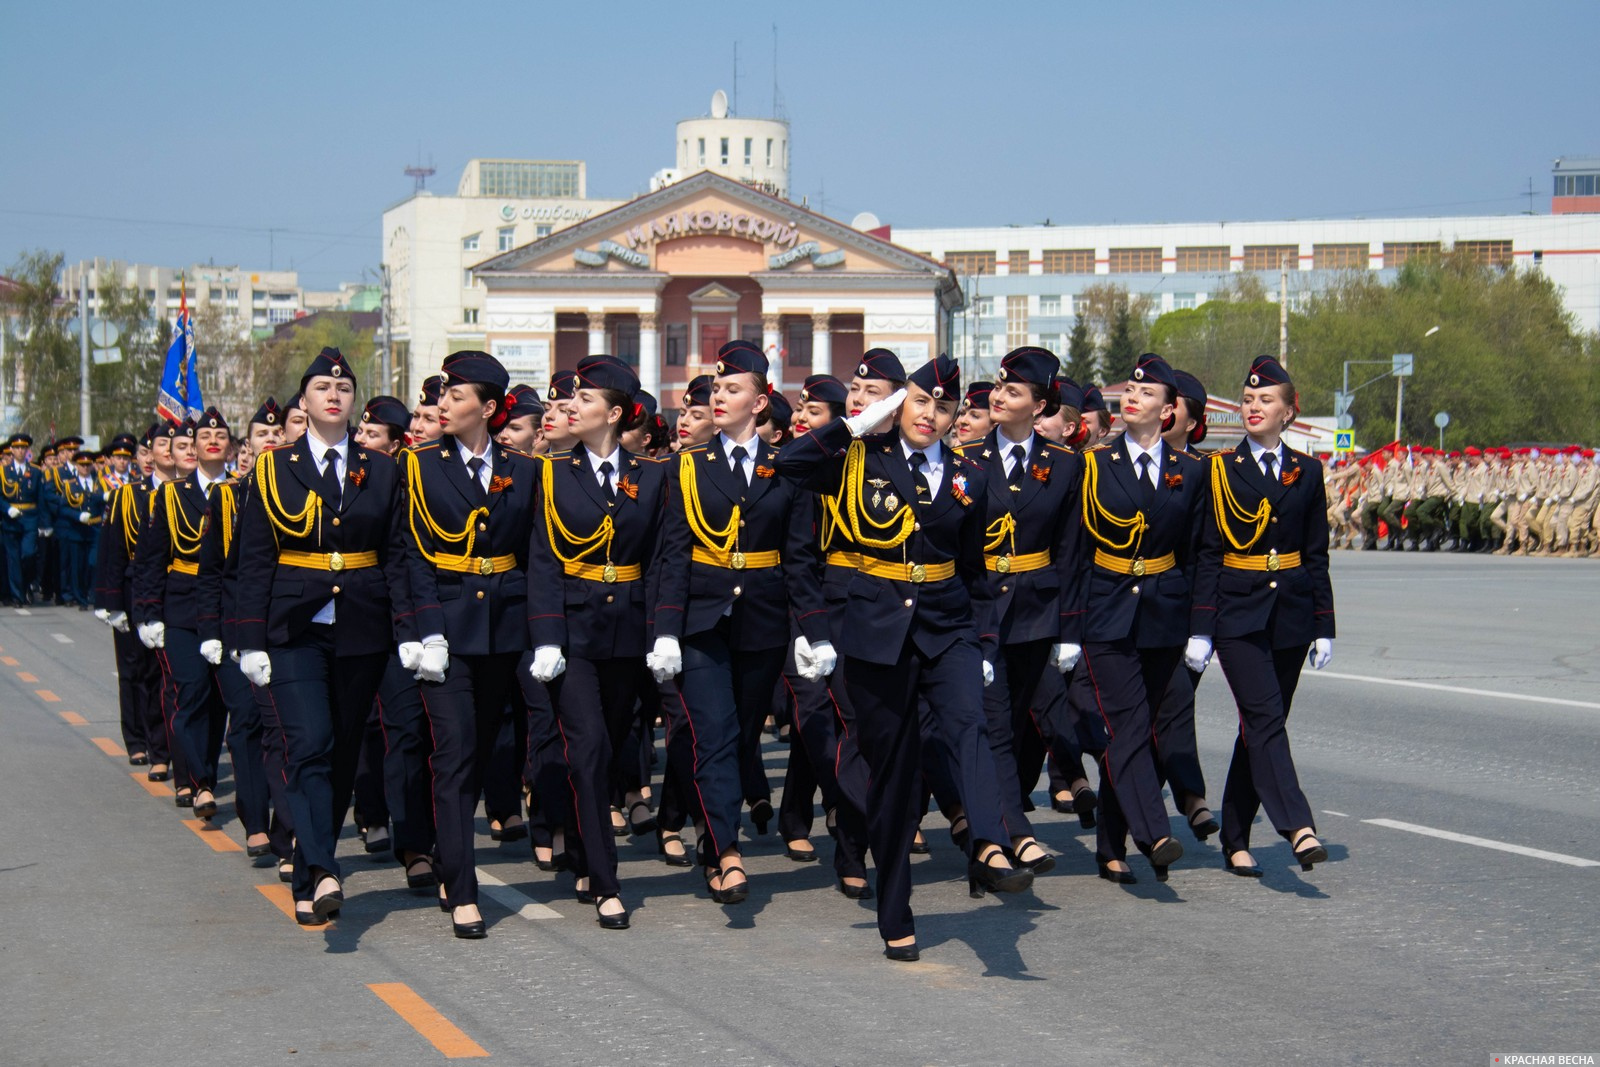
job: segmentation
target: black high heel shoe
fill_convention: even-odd
[[[598,909],[609,900],[619,900],[618,896],[613,895],[600,898],[596,901],[597,922],[603,929],[616,930],[627,930],[630,925],[630,914],[625,910],[615,915],[607,915]]]
[[[961,814],[954,817],[951,821],[949,833],[953,842],[960,851],[966,852],[970,839],[970,823],[965,815]]]
[[[996,893],[1019,893],[1031,887],[1035,873],[1028,867],[999,868],[979,860],[972,860],[968,865],[969,895],[976,899],[982,898],[985,891]]]
[[[196,816],[203,819],[211,819],[217,814],[218,808],[214,795],[209,795],[207,799],[199,800],[191,798],[190,804]],[[209,794],[209,790],[200,791]],[[198,797],[199,793],[194,795]]]
[[[1120,871],[1111,869],[1109,862],[1097,859],[1098,876],[1102,879],[1121,885],[1136,884],[1138,880],[1131,870]]]
[[[1219,831],[1220,827],[1213,814],[1208,808],[1202,806],[1189,816],[1189,825],[1197,840],[1203,842]]]
[[[729,873],[736,871],[745,876],[745,880],[731,887],[725,887],[721,889],[713,889],[712,894],[714,901],[720,904],[729,905],[741,903],[747,899],[749,894],[749,887],[748,876],[740,864],[735,863],[730,866],[719,866],[718,872],[725,880]]]
[[[1308,838],[1316,840],[1314,831],[1307,830],[1294,840],[1291,846],[1302,870],[1307,872],[1312,871],[1315,863],[1323,863],[1328,861],[1328,854],[1326,849],[1319,841],[1303,850],[1296,847]]]
[[[836,880],[836,887],[839,893],[852,900],[863,901],[873,899],[874,894],[870,884],[864,881],[862,885],[857,886],[846,883],[843,876],[839,876]]]
[[[1233,856],[1246,851],[1242,849],[1232,853],[1224,854],[1224,862],[1225,870],[1237,876],[1252,878],[1261,878],[1264,872],[1259,866],[1242,864],[1236,865],[1233,861]]]
[[[1154,846],[1148,855],[1152,865],[1163,867],[1169,867],[1185,854],[1182,846],[1175,838],[1168,836]]]
[[[1169,868],[1165,865],[1153,865],[1154,874],[1155,878],[1158,883],[1166,883],[1169,879]]]
[[[180,808],[187,808],[192,809],[194,806],[194,794],[191,792],[178,792],[175,796],[174,801],[175,805]]]
[[[299,925],[311,927],[325,925],[330,921],[327,917],[319,914],[312,910],[302,910],[298,904],[303,902],[297,902],[295,909],[295,919]]]
[[[668,843],[675,842],[683,849],[683,842],[680,833],[663,831],[658,825],[656,830],[658,850],[658,854],[668,866],[686,868],[694,866],[694,860],[687,852],[686,848],[676,853],[669,853],[666,847]]]
[[[647,802],[640,800],[629,805],[628,811],[629,832],[634,836],[643,836],[654,831],[657,826],[657,821]],[[637,813],[641,808],[645,812],[642,819],[636,817]]]
[[[884,954],[887,959],[896,962],[916,962],[921,958],[917,944],[914,942],[908,945],[900,946],[885,945]]]
[[[464,923],[456,921],[452,912],[452,930],[455,938],[473,940],[486,938],[486,922],[482,918]]]
[[[574,891],[576,901],[581,904],[590,905],[594,905],[598,903],[598,898],[593,892],[591,888],[577,888],[575,883]]]
[[[408,889],[424,890],[438,884],[438,878],[436,869],[430,857],[425,856],[416,856],[407,863],[405,869],[405,875]]]
[[[818,856],[816,848],[797,848],[790,844],[785,845],[785,856],[793,862],[802,863],[817,862]]]
[[[1073,792],[1073,809],[1079,818],[1081,829],[1095,829],[1097,825],[1096,810],[1098,806],[1098,797],[1094,791],[1086,785]]]
[[[750,808],[751,819],[759,836],[765,836],[768,831],[768,827],[774,815],[774,810],[769,800],[761,799],[752,804]]]
[[[344,901],[341,884],[338,879],[331,875],[325,874],[316,879],[316,889],[321,891],[325,883],[332,882],[333,888],[323,892],[315,892],[312,904],[314,913],[324,917],[330,917],[338,914]]]
[[[1055,812],[1063,814],[1074,814],[1076,810],[1074,801],[1071,795],[1064,791],[1060,794],[1053,794],[1051,800],[1051,807]]]
[[[1018,866],[1030,869],[1037,875],[1046,873],[1054,869],[1056,865],[1056,859],[1040,845],[1037,840],[1029,839],[1021,846],[1015,849]],[[1037,858],[1031,860],[1024,857],[1024,853],[1030,849],[1036,850],[1038,854]]]

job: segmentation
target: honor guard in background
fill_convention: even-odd
[[[28,454],[33,442],[31,435],[20,433],[11,435],[7,443],[9,455],[0,466],[0,539],[5,553],[4,598],[0,606],[15,606],[33,603],[30,589],[36,561],[38,522],[37,510],[40,502],[42,471],[28,460]]]
[[[32,583],[38,585],[39,603],[63,606],[68,603],[64,571],[66,564],[56,535],[58,525],[63,521],[64,505],[60,497],[62,475],[74,476],[72,460],[78,439],[69,437],[56,441],[47,441],[37,454],[40,471],[39,502],[36,512],[38,530],[37,551],[37,572]]]
[[[841,638],[843,681],[854,709],[858,743],[871,775],[866,813],[869,837],[879,871],[878,926],[889,959],[908,962],[919,957],[910,902],[910,851],[916,830],[922,773],[919,697],[925,696],[958,768],[969,831],[969,886],[975,895],[985,890],[1019,892],[1032,884],[1033,871],[1013,867],[1003,848],[1009,837],[1001,813],[993,755],[984,725],[983,688],[993,677],[993,660],[998,651],[983,550],[987,475],[941,442],[953,425],[960,394],[959,367],[943,354],[913,373],[903,389],[865,406],[857,416],[831,422],[790,443],[778,457],[782,477],[835,496],[838,520],[847,527],[860,560],[850,584]],[[896,420],[890,433],[866,433],[892,415]]]
[[[987,381],[977,381],[968,385],[962,407],[955,424],[955,439],[959,442],[979,441],[988,435],[993,425],[990,413],[990,396],[995,383]]]
[[[985,530],[984,558],[998,633],[1000,655],[993,661],[995,678],[983,693],[988,735],[994,753],[1002,808],[1017,862],[1039,874],[1053,869],[1056,860],[1035,840],[1022,804],[1039,778],[1044,746],[1034,742],[1024,765],[1012,738],[1039,734],[1032,720],[1035,696],[1043,670],[1049,666],[1064,674],[1074,669],[1082,653],[1082,596],[1077,586],[1084,576],[1073,515],[1081,491],[1082,461],[1073,452],[1034,433],[1035,419],[1059,411],[1060,395],[1056,380],[1060,360],[1048,350],[1025,345],[1003,356],[989,399],[993,428],[985,437],[958,446],[955,452],[984,469],[989,492],[982,502]]]
[[[335,844],[349,804],[360,737],[394,639],[392,628],[374,624],[395,617],[395,603],[405,601],[404,564],[397,531],[405,516],[398,469],[390,458],[355,446],[346,435],[357,383],[340,351],[326,347],[309,365],[301,381],[301,413],[308,417],[308,431],[291,445],[266,452],[256,462],[251,493],[240,519],[236,618],[241,670],[256,687],[270,687],[271,707],[286,750],[286,797],[295,831],[292,886],[297,921],[307,926],[324,924],[344,904]]]
[[[166,780],[169,756],[160,707],[160,673],[154,654],[143,646],[131,627],[128,614],[133,605],[131,565],[148,512],[149,483],[129,469],[127,479],[110,492],[104,522],[100,525],[95,564],[94,597],[97,617],[112,627],[117,673],[122,736],[131,766],[160,765],[162,777],[150,780]],[[148,451],[149,431],[143,444],[126,433],[112,439],[111,450],[114,459],[130,459],[141,447]]]
[[[1258,877],[1263,873],[1249,850],[1252,824],[1261,806],[1305,870],[1329,857],[1316,837],[1312,812],[1297,780],[1285,723],[1309,649],[1311,666],[1321,670],[1331,660],[1334,620],[1321,464],[1282,445],[1280,434],[1298,415],[1298,397],[1286,372],[1273,356],[1259,356],[1251,363],[1240,407],[1247,437],[1234,452],[1211,456],[1207,472],[1213,506],[1206,523],[1195,597],[1197,630],[1184,655],[1191,669],[1202,669],[1214,649],[1238,705],[1240,727],[1222,799],[1221,841],[1226,869],[1239,876]]]
[[[1127,836],[1150,861],[1159,881],[1184,850],[1171,833],[1152,742],[1153,723],[1192,629],[1191,594],[1200,528],[1207,497],[1200,462],[1165,445],[1160,434],[1176,420],[1177,384],[1170,366],[1158,354],[1142,354],[1122,394],[1121,418],[1127,430],[1115,443],[1086,453],[1082,503],[1076,514],[1088,539],[1085,640],[1083,664],[1110,742],[1101,761],[1101,789],[1096,852],[1101,877],[1124,885],[1136,880],[1125,860]]]
[[[73,457],[74,471],[63,471],[58,476],[60,508],[57,531],[64,580],[57,599],[77,605],[80,611],[89,611],[93,594],[95,556],[99,529],[106,513],[106,495],[94,470],[96,455],[78,450]]]

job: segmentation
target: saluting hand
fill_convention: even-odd
[[[896,391],[888,397],[870,404],[858,414],[847,418],[845,422],[853,437],[860,437],[870,432],[894,413],[901,405],[908,392],[903,388]]]

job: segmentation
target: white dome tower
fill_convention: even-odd
[[[789,149],[789,127],[787,122],[774,119],[741,118],[729,115],[727,94],[719,89],[713,94],[709,116],[683,120],[677,123],[676,171],[683,177],[707,169],[782,198],[788,197]]]

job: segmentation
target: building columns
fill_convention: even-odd
[[[639,315],[640,324],[639,347],[639,373],[641,388],[659,399],[660,367],[660,352],[658,316],[655,312],[644,312]]]
[[[588,355],[606,354],[606,314],[602,312],[591,312],[587,312],[588,340]]]
[[[812,314],[812,374],[832,374],[831,336],[829,331],[831,315],[827,313]]]
[[[780,321],[779,314],[763,313],[761,318],[763,331],[762,347],[769,360],[769,381],[774,390],[781,391],[783,387],[783,366]]]

